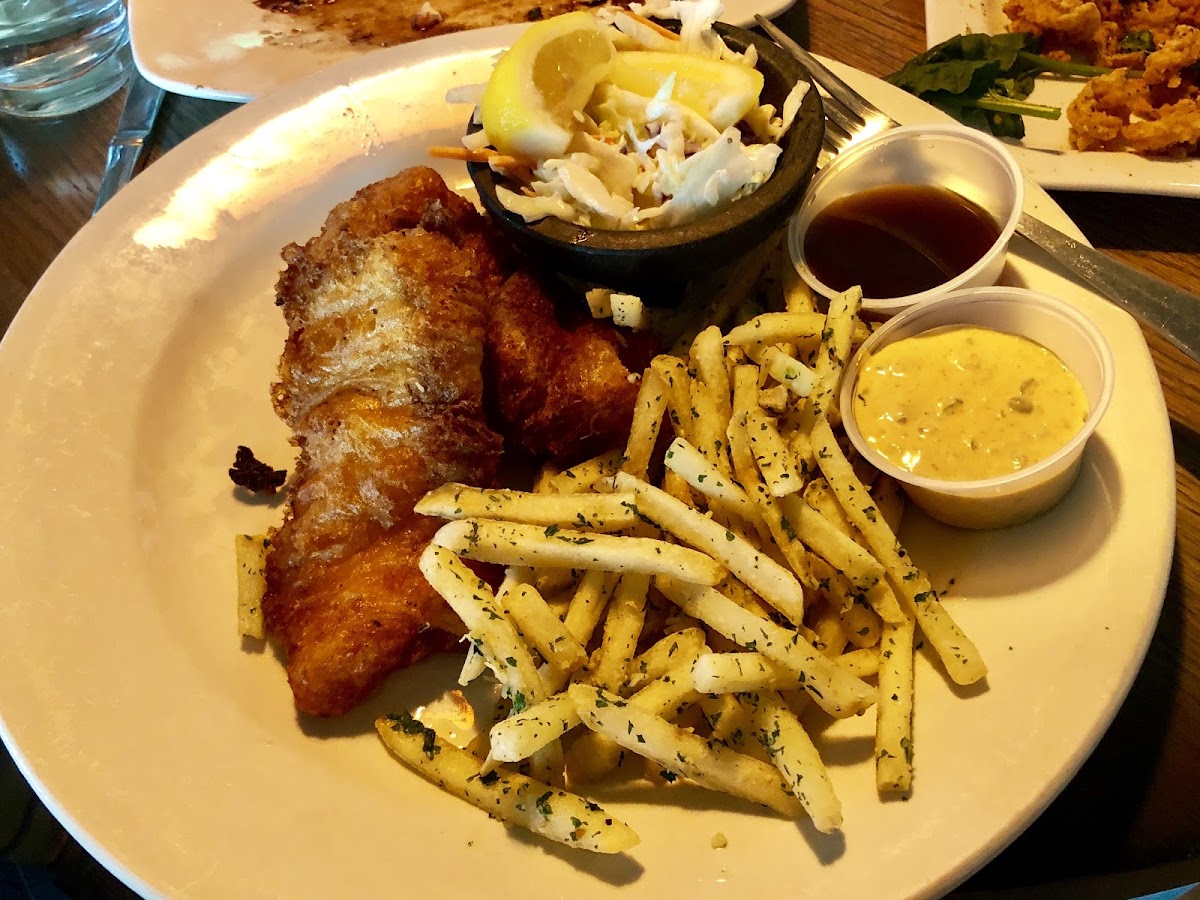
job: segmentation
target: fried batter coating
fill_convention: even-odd
[[[1028,32],[1037,35],[1053,32],[1070,44],[1089,45],[1102,20],[1101,13],[1095,2],[1080,0],[1007,0],[1002,9],[1012,22],[1012,30]]]
[[[1080,150],[1130,150],[1141,154],[1180,157],[1195,154],[1200,143],[1200,91],[1186,70],[1200,60],[1200,29],[1180,25],[1165,44],[1147,57],[1143,77],[1132,77],[1123,69],[1091,79],[1068,108],[1072,146]]]
[[[1182,85],[1183,71],[1200,61],[1200,29],[1182,25],[1177,27],[1161,47],[1147,57],[1144,72],[1144,79],[1151,85],[1164,84],[1169,88],[1177,88]]]
[[[450,191],[432,169],[416,168],[369,186],[331,211],[321,232],[302,246],[287,246],[276,295],[289,329],[273,395],[275,407],[301,448],[284,523],[273,533],[262,606],[267,632],[282,643],[297,708],[308,714],[341,715],[367,697],[389,673],[447,645],[463,626],[419,572],[418,558],[440,523],[413,513],[414,504],[426,492],[449,481],[485,486],[493,481],[503,442],[486,420],[484,398],[485,342],[491,403],[510,438],[537,454],[570,455],[617,445],[629,428],[637,388],[618,355],[616,331],[608,324],[587,322],[565,329],[543,284],[528,272],[512,274],[515,258],[471,205]]]
[[[616,446],[629,431],[638,385],[620,358],[617,334],[609,325],[588,320],[568,326],[562,323],[546,281],[522,270],[509,278],[497,294],[487,337],[487,362],[488,384],[501,417],[507,439],[531,453],[561,459],[575,459]]]
[[[1068,108],[1067,115],[1071,128],[1070,135],[1071,145],[1078,150],[1102,150],[1117,149],[1116,144],[1120,140],[1122,127],[1127,123],[1132,112],[1132,99],[1130,95],[1130,81],[1126,76],[1126,70],[1118,69],[1112,73],[1091,79],[1084,86]]]
[[[1178,157],[1197,154],[1200,113],[1197,106],[1196,67],[1200,57],[1200,0],[1094,0],[1008,0],[1003,7],[1014,31],[1025,31],[1044,37],[1043,53],[1062,58],[1080,55],[1093,64],[1118,69],[1113,73],[1091,79],[1068,108],[1071,147],[1080,150],[1132,151],[1143,154]],[[1146,43],[1144,32],[1149,32],[1155,48],[1151,53],[1138,48]],[[1138,38],[1125,44],[1128,36]]]
[[[425,492],[450,480],[481,485],[493,480],[502,441],[485,423],[481,369],[490,283],[497,281],[503,266],[490,251],[485,222],[430,170],[413,170],[367,188],[332,211],[322,232],[303,247],[292,245],[283,251],[288,266],[277,284],[277,299],[290,329],[273,395],[277,412],[292,428],[301,453],[286,520],[273,536],[263,608],[268,633],[279,638],[288,656],[288,675],[298,709],[317,715],[341,715],[373,691],[388,673],[443,645],[456,620],[420,573],[416,562],[437,523],[414,514],[413,505]]]

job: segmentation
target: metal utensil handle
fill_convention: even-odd
[[[1157,332],[1194,360],[1200,362],[1200,298],[1157,278],[1140,272],[1105,255],[1026,214],[1021,215],[1016,231],[1047,252],[1060,265]]]

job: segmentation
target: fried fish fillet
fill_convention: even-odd
[[[321,233],[303,246],[289,245],[276,295],[290,329],[273,395],[277,412],[290,427],[301,450],[286,520],[273,536],[263,608],[267,631],[280,639],[288,658],[288,675],[298,709],[317,715],[340,715],[361,701],[391,672],[446,644],[446,633],[462,628],[420,573],[416,562],[438,523],[412,513],[414,503],[427,491],[450,480],[480,485],[492,482],[502,439],[488,427],[483,409],[481,370],[489,294],[502,270],[481,217],[431,170],[418,168],[369,187],[332,211]]]
[[[601,452],[620,443],[629,432],[638,386],[622,359],[618,333],[607,323],[589,321],[563,322],[547,280],[526,271],[517,271],[497,291],[487,335],[485,372],[490,401],[498,410],[506,439],[534,455],[576,460],[589,453]]]
[[[303,712],[329,716],[344,713],[370,694],[389,673],[447,645],[463,626],[420,574],[417,560],[440,523],[413,513],[414,503],[429,490],[450,481],[486,486],[493,480],[503,441],[489,425],[485,409],[494,412],[510,442],[538,454],[569,456],[619,445],[629,428],[637,387],[620,358],[616,331],[606,323],[563,324],[546,283],[520,269],[483,218],[428,168],[416,168],[369,186],[331,211],[320,233],[302,246],[287,246],[276,295],[289,329],[272,400],[301,450],[284,523],[272,536],[263,609],[267,632],[281,640],[296,705]],[[484,398],[485,347],[489,392]]]

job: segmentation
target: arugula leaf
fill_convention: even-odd
[[[1088,76],[1105,73],[1111,70],[1060,61],[1038,55],[1040,40],[1032,35],[1020,32],[995,35],[970,34],[954,37],[916,56],[897,71],[886,77],[887,81],[921,98],[965,124],[1001,137],[1022,138],[1026,132],[1022,116],[1030,115],[1050,119],[1060,118],[1061,109],[1026,102],[1039,73]]]

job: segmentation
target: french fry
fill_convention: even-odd
[[[668,578],[658,578],[655,583],[663,593],[690,615],[703,621],[716,631],[745,648],[757,651],[794,672],[821,708],[836,718],[846,718],[871,706],[875,700],[875,691],[870,686],[847,674],[797,632],[786,629],[770,621],[757,618],[714,590],[694,587]]]
[[[448,483],[427,493],[414,507],[416,513],[452,520],[474,518],[503,520],[531,525],[568,527],[600,532],[620,531],[638,521],[632,495],[625,494],[584,494],[534,493],[502,489],[482,489],[454,483]]]
[[[659,489],[620,472],[614,479],[618,489],[637,493],[638,511],[684,542],[707,552],[769,603],[794,622],[802,622],[804,605],[803,587],[792,573],[731,531],[682,504]]]
[[[545,486],[547,492],[574,494],[590,491],[595,483],[603,478],[609,477],[619,470],[623,460],[623,455],[619,449],[605,453],[565,470],[549,479]]]
[[[797,541],[795,532],[783,512],[779,500],[771,496],[756,467],[742,459],[738,452],[738,478],[744,486],[748,487],[759,516],[759,520],[763,522],[770,536],[770,547],[780,554],[800,584],[812,591],[818,587],[803,545]],[[736,447],[745,439],[746,428],[731,422],[730,430],[731,444]],[[794,624],[798,624],[800,620],[788,616]]]
[[[976,648],[939,601],[926,576],[913,565],[890,529],[878,514],[870,495],[856,476],[837,444],[827,420],[820,416],[813,430],[813,446],[817,453],[818,463],[849,520],[862,534],[875,557],[885,566],[893,589],[911,617],[915,618],[953,681],[961,685],[972,684],[986,676],[987,669]]]
[[[692,433],[695,446],[709,463],[720,471],[728,478],[732,476],[732,469],[729,461],[726,434],[727,417],[722,415],[716,396],[708,384],[697,377],[691,384],[691,409],[693,413]]]
[[[573,703],[566,693],[559,693],[533,706],[526,707],[492,726],[489,735],[491,747],[490,759],[500,762],[516,762],[530,757],[581,723]]]
[[[234,544],[237,573],[237,631],[242,636],[260,640],[265,637],[265,626],[261,603],[266,591],[265,567],[270,541],[265,535],[235,535]]]
[[[482,651],[476,649],[474,644],[468,641],[466,654],[458,681],[459,686],[466,686],[482,675],[487,668],[487,663]]]
[[[830,516],[820,514],[805,501],[795,497],[788,497],[781,501],[785,513],[800,540],[836,570],[842,572],[857,592],[863,593],[874,611],[885,621],[900,622],[905,616],[889,583],[886,570],[869,552],[840,530]]]
[[[652,539],[586,533],[552,526],[546,529],[513,523],[469,519],[447,523],[434,535],[433,543],[464,557],[504,565],[543,566],[654,574],[674,574],[683,579],[715,584],[724,575],[724,568],[708,556],[686,548]],[[620,472],[616,477],[642,483]]]
[[[804,684],[795,672],[758,652],[749,651],[722,653],[703,653],[697,659],[691,673],[695,689],[704,694],[744,693],[771,690],[789,691],[804,690]],[[859,678],[875,675],[879,670],[879,653],[873,649],[858,649],[834,658],[833,662],[849,675]]]
[[[595,629],[604,614],[606,607],[619,579],[619,575],[598,570],[591,570],[585,573],[574,593],[564,620],[564,624],[569,632],[585,647],[589,644]]]
[[[730,330],[724,339],[727,343],[738,346],[746,346],[758,343],[766,345],[791,342],[819,341],[826,326],[826,316],[814,310],[790,312],[769,312],[759,315],[742,325]],[[869,336],[871,330],[860,320],[854,319],[851,325],[851,339],[859,344]]]
[[[775,347],[768,347],[761,354],[761,364],[775,380],[784,385],[793,393],[802,398],[807,397],[817,385],[817,376],[815,371],[803,363],[784,353]]]
[[[758,518],[757,513],[749,497],[735,481],[717,470],[692,445],[682,438],[676,438],[668,447],[664,455],[664,464],[667,469],[678,474],[693,488],[748,522],[752,523]]]
[[[460,618],[497,677],[514,700],[520,695],[525,703],[538,703],[545,695],[545,690],[530,652],[518,635],[513,623],[502,614],[489,587],[448,549],[432,544],[424,551],[419,562],[420,570],[428,582],[446,601]]]
[[[817,830],[827,834],[842,828],[842,806],[836,796],[827,770],[814,744],[797,717],[777,693],[772,691],[759,695],[755,708],[754,722],[758,739],[785,780],[789,789],[801,802]]]
[[[780,260],[778,268],[780,282],[783,293],[784,306],[787,312],[816,312],[816,299],[813,290],[803,279],[792,262],[790,253],[780,253]]]
[[[564,672],[569,673],[586,664],[588,658],[583,646],[569,631],[561,620],[556,616],[536,589],[526,584],[518,584],[512,590],[499,595],[502,610],[516,626],[519,634],[533,646],[546,661]]]
[[[725,365],[723,339],[719,328],[711,325],[697,336],[691,348],[691,359],[697,371],[699,380],[703,383],[712,397],[720,418],[715,425],[717,431],[723,433],[731,413],[731,391],[729,377]]]
[[[635,692],[666,673],[682,659],[693,659],[698,656],[705,641],[703,629],[694,627],[685,629],[666,635],[633,660],[629,666],[628,691]]]
[[[561,788],[565,786],[565,781],[563,776],[564,768],[564,755],[561,741],[555,738],[528,758],[529,776],[533,778],[556,788]]]
[[[827,600],[822,600],[818,606],[815,618],[811,619],[810,626],[817,636],[819,642],[814,645],[828,657],[835,658],[841,656],[847,643],[847,637],[841,620],[839,607]]]
[[[879,658],[879,699],[876,730],[876,768],[877,788],[880,793],[909,791],[911,787],[912,775],[913,646],[914,626],[911,621],[895,624],[885,623],[881,638]]]
[[[691,667],[700,652],[695,652],[678,659],[674,666],[633,694],[628,702],[651,715],[660,716],[672,722],[691,704],[700,700],[700,694],[694,690],[690,676]],[[589,731],[574,742],[567,757],[567,769],[571,781],[580,783],[597,780],[617,766],[623,752],[620,745],[603,733]]]
[[[639,573],[625,573],[618,584],[608,608],[601,644],[593,661],[591,681],[607,690],[618,691],[624,686],[629,676],[629,666],[644,625],[646,602],[650,584],[650,576]]]
[[[662,421],[668,405],[668,391],[664,380],[651,368],[644,374],[635,404],[632,423],[621,470],[644,480],[647,473],[651,456],[657,441]],[[637,510],[633,510],[635,520]],[[626,510],[632,510],[630,505]]]
[[[862,299],[862,289],[854,287],[831,298],[826,323],[821,332],[821,343],[814,366],[817,377],[817,384],[789,424],[800,440],[793,448],[801,465],[811,471],[815,465],[811,445],[811,431],[817,416],[824,415],[832,422],[840,422],[840,410],[837,399],[841,384],[842,372],[850,354],[855,324],[862,325],[857,315]]]
[[[779,433],[774,420],[759,409],[753,409],[748,412],[744,425],[755,460],[771,495],[775,497],[782,497],[801,491],[804,486],[804,480],[795,465],[790,451]]]
[[[532,584],[542,596],[551,595],[569,589],[575,585],[579,573],[576,569],[553,567],[545,567],[534,569],[528,569],[530,574],[526,582]],[[511,568],[524,568],[522,567],[508,567]]]
[[[574,785],[595,782],[608,775],[619,766],[625,753],[621,746],[604,734],[590,729],[574,739],[566,753],[566,773],[568,781]]]
[[[677,357],[660,354],[651,361],[651,368],[663,382],[667,390],[668,416],[676,435],[690,441],[694,439],[693,418],[691,404],[691,385],[692,379],[684,362]]]
[[[408,715],[382,717],[376,721],[376,728],[384,744],[398,759],[430,781],[494,817],[529,830],[546,838],[569,846],[601,853],[621,853],[637,845],[640,838],[627,824],[605,812],[601,807],[576,795],[524,776],[496,771],[482,775],[480,760],[439,738],[436,733]]]
[[[561,474],[560,470],[556,466],[549,462],[545,462],[540,467],[532,489],[533,493],[547,493],[551,492],[551,485],[554,478]]]
[[[636,707],[649,713],[672,721],[680,716],[688,706],[700,700],[700,693],[695,690],[691,677],[691,669],[705,647],[702,643],[699,648],[682,651],[671,667],[631,695],[630,702]]]
[[[739,754],[720,744],[711,745],[698,735],[673,725],[661,717],[650,714],[616,695],[594,686],[575,684],[568,689],[584,724],[595,731],[601,732],[627,750],[644,757],[707,788],[747,799],[766,806],[786,816],[795,817],[803,810],[800,804],[781,789],[778,774],[773,768],[750,757]]]
[[[879,642],[881,634],[882,620],[873,610],[862,604],[852,601],[849,606],[841,610],[840,616],[844,632],[848,641],[857,647],[864,648],[875,647]]]
[[[879,672],[881,655],[878,647],[852,649],[834,660],[840,668],[852,675],[861,678],[875,675]]]
[[[880,515],[893,532],[898,534],[906,504],[904,492],[895,479],[885,475],[880,475],[871,487],[871,492]]]
[[[770,388],[759,391],[759,404],[760,408],[776,413],[782,413],[787,410],[791,402],[791,396],[785,385],[777,384]]]

